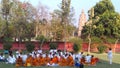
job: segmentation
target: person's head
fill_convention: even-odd
[[[1,56],[3,56],[3,53],[0,53]]]
[[[91,55],[92,59],[94,56],[95,55]]]
[[[89,54],[86,55],[89,56]]]
[[[112,50],[110,47],[109,50]]]
[[[13,54],[11,53],[9,53],[9,56],[13,57]]]
[[[83,52],[80,53],[83,54]]]
[[[18,58],[21,58],[19,55]]]

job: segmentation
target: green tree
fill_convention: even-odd
[[[58,40],[65,40],[63,41],[68,40],[72,35],[73,37],[73,33],[75,29],[75,28],[73,24],[74,20],[74,9],[75,8],[71,7],[71,0],[62,0],[62,3],[60,5],[60,9],[58,10],[59,9],[53,11],[55,12],[51,13],[52,17],[51,23],[52,22],[54,24],[56,24],[57,28],[58,28],[62,28],[57,30],[56,28],[56,32],[55,29],[51,31],[55,31],[56,33],[53,34],[56,35],[56,38],[59,37]],[[60,27],[57,26],[58,24],[59,26]]]
[[[75,48],[75,52],[79,50],[81,50],[83,40],[82,42],[82,39],[81,39],[77,37],[72,37],[74,38],[71,38],[67,41],[74,43],[73,49],[74,48]]]
[[[4,29],[5,33],[4,31],[5,35],[4,33],[5,37],[9,37],[9,32],[8,34],[9,30],[9,27],[8,29],[9,25],[9,21],[8,21],[10,16],[10,12],[13,2],[12,4],[12,0],[2,0],[1,2],[2,6],[1,11],[2,9],[2,16],[4,19],[6,24],[5,27],[5,31]]]
[[[80,48],[79,45],[75,44],[74,44],[73,48],[74,52],[78,52]]]
[[[120,19],[116,18],[117,17],[120,15],[116,12],[115,11],[114,7],[111,1],[112,0],[102,0],[99,2],[94,6],[93,5],[94,9],[94,17],[92,17],[92,25],[91,30],[92,28],[91,32],[91,36],[96,36],[100,38],[106,37],[115,38],[115,36],[113,35],[115,35],[117,31],[115,33],[114,31],[115,29],[119,29],[120,28],[115,26],[118,25],[114,22],[117,22],[115,21]],[[85,34],[86,38],[88,33],[89,34],[90,27],[89,29],[90,24],[88,22],[87,24],[84,28],[82,32],[84,32],[82,34],[84,35]],[[89,16],[89,21],[91,19]],[[107,42],[107,39],[106,40]]]
[[[50,48],[51,49],[55,49],[59,46],[58,45],[57,43],[51,43],[49,44]]]
[[[34,50],[35,46],[32,42],[27,42],[26,44],[26,48],[28,52],[32,52]]]
[[[116,40],[114,45],[114,49],[113,49],[115,53],[116,49],[116,46],[120,39],[120,32],[119,28],[120,30],[120,14],[118,14],[119,16],[116,16],[115,18],[116,20],[114,25],[113,23],[114,28],[113,29],[113,33]]]

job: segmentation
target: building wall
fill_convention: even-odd
[[[64,50],[65,47],[67,51],[73,51],[73,43],[69,42],[66,42],[66,44],[63,42],[57,42],[58,44],[58,48],[56,49],[60,50]],[[25,42],[20,43],[22,44],[18,44],[18,42],[14,42],[12,46],[11,50],[18,50],[19,49],[26,50],[25,43]],[[41,49],[44,50],[48,50],[51,48],[49,46],[50,42],[47,42],[43,44]],[[82,43],[82,51],[87,51],[88,47],[88,43]],[[40,49],[40,45],[42,45],[38,43],[40,42],[33,42],[35,45],[35,49]],[[119,42],[116,46],[116,51],[114,52],[120,52],[120,44]],[[91,52],[98,52],[97,47],[95,47],[91,49]],[[114,46],[114,44],[105,44],[106,46],[111,47],[113,48]],[[3,45],[4,44],[0,43],[0,50],[3,49]],[[65,46],[64,47],[64,45],[65,45]]]

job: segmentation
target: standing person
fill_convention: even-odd
[[[112,63],[112,58],[113,58],[112,54],[112,50],[113,49],[109,48],[108,54],[108,58],[111,65]]]

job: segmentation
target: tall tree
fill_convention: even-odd
[[[93,25],[92,30],[93,28],[92,35],[99,37],[107,36],[108,37],[113,37],[113,29],[110,27],[113,27],[113,25],[115,22],[115,18],[117,15],[117,13],[116,13],[113,5],[111,1],[112,0],[103,0],[101,1],[94,6],[93,5],[94,9],[94,17],[92,18],[93,22],[92,23]],[[84,31],[90,30],[88,29],[84,29]]]
[[[8,37],[9,37],[9,27],[8,29],[9,25],[9,21],[8,21],[10,16],[10,12],[12,5],[12,0],[3,0],[1,1],[2,5],[2,9],[1,7],[2,11],[2,16],[4,19],[6,24],[5,27],[5,31],[4,29],[5,33],[5,36]]]

